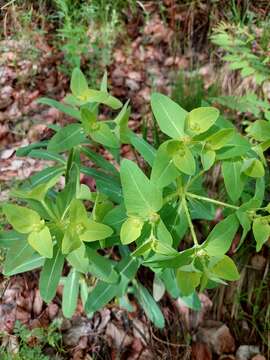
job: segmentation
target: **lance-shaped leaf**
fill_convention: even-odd
[[[87,81],[84,75],[80,69],[79,68],[75,68],[72,73],[70,86],[72,93],[75,97],[82,98],[83,98],[85,93],[88,89],[88,86]]]
[[[64,257],[61,252],[60,248],[58,246],[54,246],[53,259],[46,259],[42,270],[40,275],[39,284],[40,292],[41,296],[45,302],[49,303],[55,296],[57,287],[59,283],[64,263]]]
[[[210,149],[203,149],[201,153],[201,160],[203,167],[204,170],[206,171],[210,169],[213,165],[215,161],[215,157],[216,155],[215,151],[214,151]]]
[[[129,99],[124,105],[123,107],[117,116],[114,120],[116,126],[114,130],[115,133],[118,139],[123,143],[130,143],[129,135],[128,122],[130,114],[130,108],[128,107],[129,101]]]
[[[113,230],[108,226],[104,224],[96,222],[92,220],[89,220],[86,229],[80,236],[81,241],[88,242],[90,242],[104,239],[112,235],[113,234]]]
[[[136,281],[135,291],[135,295],[138,300],[138,301],[144,310],[148,318],[153,322],[155,326],[159,328],[163,328],[165,324],[165,321],[162,313],[159,307],[153,298],[145,287],[137,282]]]
[[[222,174],[224,179],[226,191],[233,202],[237,201],[240,197],[243,191],[244,186],[245,182],[242,173],[241,175],[242,161],[240,160],[236,160],[232,161],[230,160],[222,162]]]
[[[18,241],[11,246],[8,251],[6,257],[4,265],[4,272],[3,270],[4,275],[7,275],[11,273],[16,268],[21,266],[32,258],[34,251],[34,249],[30,246],[26,240],[25,238],[24,240],[20,241]]]
[[[162,94],[158,93],[153,93],[151,97],[151,104],[152,110],[162,132],[163,132],[172,138],[181,138],[185,135],[184,131],[185,123],[185,119],[188,113],[177,104],[168,97]]]
[[[80,124],[71,124],[66,126],[57,132],[50,140],[48,146],[48,150],[52,152],[63,152],[71,149],[77,145],[78,145],[86,141],[86,139],[82,128]]]
[[[18,264],[18,265],[9,269],[9,271],[7,271],[5,270],[8,268],[4,267],[4,272],[3,272],[5,276],[10,276],[31,271],[38,268],[42,267],[44,263],[44,257],[43,257],[38,254],[33,254],[32,256],[26,259],[20,264]],[[22,257],[20,260],[22,261]]]
[[[80,120],[80,112],[76,109],[68,105],[66,105],[63,103],[56,101],[56,100],[44,97],[45,98],[39,98],[36,103],[48,105],[55,108],[64,113],[72,117],[73,118]]]
[[[68,276],[65,280],[64,285],[63,296],[62,305],[63,315],[67,318],[71,318],[75,311],[76,310],[79,291],[79,287],[80,273],[75,270],[76,269],[71,269]]]
[[[66,165],[66,161],[65,158],[60,155],[53,152],[47,151],[49,150],[43,150],[35,149],[30,151],[29,156],[35,158],[47,160],[54,161],[58,162],[64,165]]]
[[[173,161],[172,156],[170,156],[167,150],[167,142],[164,142],[159,148],[156,155],[153,166],[151,174],[151,180],[155,183],[157,187],[162,189],[163,188],[167,186],[173,181],[177,178],[176,177],[180,175],[179,171],[175,165]]]
[[[186,122],[186,127],[188,132],[189,132],[193,135],[195,135],[203,133],[209,129],[215,123],[219,116],[219,110],[213,107],[199,107],[201,108],[194,109],[188,114]]]
[[[256,218],[253,223],[252,229],[256,243],[256,250],[257,252],[260,251],[264,243],[269,239],[270,235],[270,226],[267,220],[268,219],[260,218]]]
[[[108,147],[115,148],[119,148],[119,142],[116,136],[112,131],[109,126],[105,123],[99,122],[98,124],[98,128],[95,130],[90,132],[90,135],[92,139],[96,142]]]
[[[35,250],[42,256],[46,258],[52,258],[53,254],[53,244],[51,235],[48,227],[44,226],[42,230],[36,231],[31,232],[28,237],[28,241],[31,246]]]
[[[40,184],[30,190],[23,190],[19,189],[13,190],[11,191],[11,195],[18,198],[25,199],[30,199],[39,201],[43,201],[49,189],[55,186],[55,185],[59,180],[61,174],[57,174],[57,175],[50,179],[49,180],[48,182]]]
[[[232,214],[225,219],[219,222],[213,229],[210,233],[202,246],[209,256],[221,256],[225,254],[229,249],[236,233],[239,225],[236,214]]]
[[[70,225],[65,231],[64,236],[62,240],[62,253],[64,254],[68,254],[79,248],[82,244],[82,242],[77,232],[76,225]]]
[[[142,219],[133,217],[129,217],[124,223],[123,222],[120,233],[120,237],[122,244],[126,245],[131,243],[137,239],[138,239],[141,234],[142,228],[144,223]]]
[[[127,211],[129,215],[138,215],[142,217],[148,217],[151,213],[159,211],[162,206],[162,195],[161,190],[157,189],[155,185],[148,179],[135,163],[129,160],[124,160],[121,165],[120,172],[121,180],[123,188],[124,200]]]
[[[19,233],[15,231],[4,231],[0,232],[0,246],[7,249],[11,247],[17,243],[18,242],[23,242],[27,239],[27,235]]]
[[[84,130],[87,134],[91,134],[90,133],[98,128],[97,117],[95,113],[91,112],[88,108],[84,107],[81,110],[80,115],[81,113],[81,119],[80,119],[83,126]]]
[[[265,141],[269,140],[270,136],[270,125],[269,121],[263,120],[258,120],[254,122],[247,128],[246,127],[246,132],[256,140],[259,141]]]
[[[122,102],[115,97],[114,97],[107,92],[97,90],[89,89],[88,90],[84,92],[82,96],[78,98],[80,98],[82,104],[91,103],[100,103],[108,106],[115,110],[116,110],[122,107]]]
[[[131,143],[134,147],[140,154],[149,165],[152,166],[156,155],[156,151],[154,147],[153,147],[140,136],[131,131],[130,130],[129,135],[128,134]]]
[[[94,250],[89,247],[86,247],[86,253],[89,259],[89,264],[88,271],[99,279],[108,283],[113,283],[111,284],[117,283],[119,279],[119,275],[115,268],[116,263],[111,260],[104,257],[104,256],[100,255]]]
[[[12,225],[15,230],[21,233],[29,233],[37,229],[38,226],[41,225],[41,220],[39,214],[33,210],[21,206],[10,204],[5,204],[3,207],[3,211],[7,218],[9,223]]]
[[[67,257],[67,259],[71,266],[75,268],[78,272],[85,273],[89,272],[88,271],[89,264],[89,260],[85,253],[85,246],[82,242],[81,245],[78,249],[77,249],[71,252]]]

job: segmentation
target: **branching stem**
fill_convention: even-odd
[[[241,207],[234,205],[223,202],[213,199],[199,195],[194,194],[192,193],[186,192],[186,196],[200,200],[212,203],[225,207],[237,210]]]

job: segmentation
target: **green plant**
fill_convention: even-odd
[[[233,25],[222,22],[214,30],[211,38],[212,42],[222,48],[226,53],[223,59],[229,63],[229,68],[232,70],[240,70],[241,77],[246,78],[244,77],[252,76],[256,83],[256,84],[260,85],[265,81],[270,79],[270,71],[269,64],[270,58],[265,46],[265,44],[269,42],[269,37],[267,38],[264,30],[261,39],[261,43],[257,35],[258,31],[254,25],[250,30],[247,26]]]
[[[11,196],[20,200],[27,205],[21,206],[9,203],[3,204],[3,211],[14,230],[1,232],[0,237],[1,246],[8,249],[3,272],[7,276],[42,267],[39,283],[41,297],[49,303],[55,296],[65,262],[71,267],[68,276],[62,279],[64,286],[62,306],[65,317],[71,317],[75,310],[79,295],[89,316],[115,298],[126,304],[128,299],[125,294],[132,292],[145,311],[150,320],[158,327],[164,327],[164,318],[155,300],[160,300],[166,290],[174,297],[180,297],[190,307],[197,309],[201,306],[196,290],[202,291],[239,278],[237,269],[232,259],[226,255],[239,228],[243,231],[238,247],[240,247],[251,228],[255,238],[256,250],[260,251],[270,234],[269,215],[270,210],[264,200],[266,162],[263,155],[270,141],[260,137],[260,129],[249,130],[252,141],[239,134],[234,126],[222,117],[215,107],[199,107],[188,112],[163,94],[152,93],[151,104],[154,115],[161,130],[168,138],[156,149],[128,128],[129,110],[128,102],[124,105],[107,91],[107,78],[105,73],[99,90],[90,89],[80,69],[74,69],[71,80],[71,92],[62,103],[47,98],[39,99],[40,103],[53,106],[74,118],[76,122],[63,127],[53,126],[55,134],[50,140],[32,144],[18,150],[17,155],[54,160],[56,165],[45,169],[29,178],[22,187],[11,191]],[[216,165],[220,164],[229,202],[209,197],[203,184],[205,175]],[[149,178],[133,160],[121,159],[120,152],[121,144],[129,144],[140,154],[151,169]],[[196,229],[196,220],[214,220],[217,207],[223,208],[223,220],[203,233],[199,240]],[[138,279],[136,274],[145,267],[149,268],[154,274],[154,298]],[[113,120],[100,121],[98,116],[100,104],[120,111]],[[86,185],[80,183],[80,173],[95,178],[96,190],[92,192]],[[113,156],[115,160],[113,164],[100,155],[97,145],[105,147]],[[82,154],[96,165],[89,168],[81,159]],[[62,189],[57,186],[61,175],[65,175],[65,184]],[[182,240],[187,233],[192,234],[188,241]]]
[[[49,346],[56,349],[57,351],[62,349],[59,348],[59,344],[61,340],[61,335],[59,332],[59,325],[58,321],[53,321],[47,329],[41,328],[35,328],[31,330],[29,329],[18,321],[16,321],[14,329],[14,334],[19,341],[18,347],[15,352],[10,351],[3,346],[0,347],[0,351],[1,359],[6,360],[36,360],[37,358],[41,360],[48,360],[52,358],[43,354],[43,348]],[[6,336],[4,333],[2,336]]]

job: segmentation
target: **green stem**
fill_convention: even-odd
[[[204,201],[216,204],[224,207],[231,208],[237,210],[241,207],[230,204],[226,203],[216,200],[206,197],[202,196],[187,192],[186,195],[189,197]]]
[[[197,246],[199,245],[195,231],[190,214],[188,208],[187,203],[185,197],[182,198],[182,203],[185,211],[188,222],[192,237],[193,241],[196,247]]]

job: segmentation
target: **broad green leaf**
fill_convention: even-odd
[[[172,157],[168,154],[167,149],[167,144],[165,141],[159,148],[156,155],[153,166],[151,174],[151,180],[155,183],[157,187],[162,189],[163,188],[167,186],[173,181],[177,178],[176,177],[180,175],[178,170],[174,164]]]
[[[177,104],[168,97],[162,94],[158,93],[153,93],[151,97],[151,104],[152,110],[162,132],[171,137],[172,138],[181,138],[185,136],[184,129],[186,116],[188,113]]]
[[[227,280],[232,281],[238,280],[240,276],[236,267],[235,264],[231,258],[225,255],[222,259],[215,264],[210,270],[213,273],[220,278]]]
[[[123,190],[125,206],[129,215],[139,215],[142,217],[148,217],[151,213],[159,211],[162,206],[162,195],[161,190],[157,189],[155,185],[149,180],[134,162],[125,159],[121,164],[120,173]]]
[[[46,259],[42,270],[40,275],[39,284],[40,293],[43,300],[48,303],[53,299],[56,293],[57,287],[59,283],[65,259],[61,252],[60,248],[54,246],[53,259]]]
[[[3,211],[7,218],[8,222],[12,225],[15,230],[21,233],[29,233],[32,231],[37,230],[41,224],[42,226],[40,217],[38,213],[32,210],[25,207],[20,206],[11,204],[5,204],[3,207]]]
[[[241,171],[247,175],[247,176],[256,178],[263,177],[265,173],[265,171],[262,162],[259,160],[254,158],[252,159],[247,159],[243,161],[243,165],[242,166]]]
[[[96,222],[92,220],[89,220],[86,229],[80,236],[81,241],[88,242],[90,242],[104,239],[112,235],[113,234],[113,230],[108,226],[104,224]]]
[[[124,204],[122,204],[117,206],[116,206],[106,214],[103,220],[103,223],[111,227],[115,232],[119,234],[122,225],[127,218],[126,212],[125,209]]]
[[[4,231],[0,232],[0,246],[7,249],[11,247],[17,243],[18,242],[25,242],[25,241],[27,238],[27,236],[23,234],[19,233],[15,231]]]
[[[57,175],[48,180],[48,182],[40,184],[33,188],[29,190],[15,189],[11,191],[11,195],[18,198],[25,199],[30,199],[39,201],[43,202],[47,193],[50,188],[54,187],[59,180],[61,174],[57,174]]]
[[[85,246],[82,242],[81,245],[78,249],[77,249],[68,254],[67,259],[68,261],[71,265],[73,267],[77,270],[76,271],[83,273],[87,273],[89,269],[89,260],[85,253]]]
[[[226,129],[222,129],[210,136],[206,139],[207,143],[210,145],[212,150],[218,150],[225,146],[233,137],[235,130],[230,128]]]
[[[33,254],[32,257],[29,258],[23,261],[21,264],[14,267],[10,268],[10,271],[6,271],[5,267],[4,269],[4,275],[6,276],[10,276],[26,272],[31,271],[38,268],[42,267],[44,263],[44,258],[37,254]]]
[[[230,160],[235,157],[237,157],[246,156],[247,152],[251,150],[251,145],[247,139],[238,133],[235,133],[233,137],[225,144],[227,145],[223,147],[216,152],[216,159],[219,160]]]
[[[115,148],[119,148],[120,145],[118,140],[114,133],[112,131],[107,124],[100,122],[99,122],[98,126],[99,126],[97,130],[93,131],[90,133],[90,137],[96,142],[108,147]]]
[[[156,234],[158,241],[159,241],[164,244],[171,245],[173,244],[173,239],[171,235],[166,226],[161,218],[160,218],[156,228]]]
[[[193,293],[196,288],[200,283],[201,277],[201,273],[197,271],[192,271],[192,266],[188,265],[190,268],[189,272],[188,270],[184,271],[183,268],[179,268],[176,273],[176,276],[177,284],[181,292],[184,296],[187,296]]]
[[[212,230],[205,241],[203,245],[204,250],[206,251],[208,255],[213,256],[221,256],[225,254],[229,249],[236,233],[239,225],[239,223],[235,214],[232,214],[223,220],[218,223]]]
[[[125,291],[128,284],[130,280],[132,280],[138,270],[139,264],[138,260],[135,258],[126,257],[125,259],[121,260],[119,264],[117,264],[116,269],[120,275],[121,279],[120,284],[109,284],[100,280],[95,287],[90,293],[88,297],[87,301],[85,305],[85,310],[88,312],[93,312],[103,307],[116,296],[119,292],[121,288]]]
[[[120,233],[120,237],[122,244],[126,245],[131,243],[137,239],[141,234],[141,232],[144,222],[139,218],[130,217],[123,223],[121,229]]]
[[[88,91],[88,86],[87,81],[84,75],[80,69],[79,68],[75,68],[72,73],[70,86],[72,93],[75,97],[77,97],[82,100],[84,100],[85,93]]]
[[[183,251],[173,256],[170,256],[157,254],[150,257],[142,263],[146,266],[150,265],[151,267],[166,268],[178,268],[182,266],[190,264],[192,260],[192,257],[195,251],[193,247]]]
[[[162,313],[159,307],[155,301],[146,288],[137,282],[136,281],[135,294],[135,295],[138,300],[138,301],[144,310],[148,318],[153,322],[155,326],[159,328],[163,328],[165,324],[165,321]]]
[[[67,318],[71,318],[75,311],[76,310],[79,291],[79,287],[80,273],[75,270],[76,269],[71,269],[68,276],[65,280],[63,292],[63,296],[62,305],[63,315]]]
[[[128,107],[129,101],[130,100],[128,100],[123,107],[117,116],[114,120],[116,126],[114,130],[115,133],[118,138],[121,142],[122,143],[130,143],[129,135],[128,122],[130,114],[130,108]]]
[[[248,127],[246,130],[246,132],[256,140],[259,141],[266,141],[270,139],[270,125],[269,121],[263,120],[257,120],[249,126]]]
[[[72,149],[74,147],[82,143],[86,140],[82,127],[78,124],[71,124],[66,126],[57,132],[50,140],[48,146],[48,151],[55,152],[57,153]]]
[[[100,103],[108,106],[115,110],[116,110],[122,107],[122,102],[108,93],[109,92],[99,91],[100,90],[87,89],[81,97],[79,97],[83,104],[90,102],[88,103]]]
[[[235,160],[231,161],[227,160],[229,161],[223,161],[222,164],[222,174],[223,176],[226,189],[227,192],[232,201],[235,202],[239,199],[243,191],[244,186],[245,182],[244,181],[242,173],[241,175],[242,161],[240,160]]]
[[[60,155],[46,150],[44,150],[35,149],[30,151],[29,156],[30,157],[47,160],[54,161],[58,162],[64,165],[66,164],[66,160]]]
[[[203,133],[209,129],[215,123],[219,116],[219,110],[213,107],[199,107],[201,108],[194,109],[189,113],[186,120],[186,124],[187,130],[191,132],[191,134],[197,135],[198,134]]]
[[[80,113],[81,115],[81,122],[83,126],[84,130],[87,134],[89,134],[93,131],[97,129],[98,129],[99,125],[97,122],[97,118],[96,115],[87,108],[82,108]]]
[[[158,254],[165,255],[169,257],[170,256],[178,256],[178,252],[171,246],[167,243],[166,242],[164,243],[161,241],[155,241],[152,246],[153,250]]]
[[[203,167],[204,170],[206,171],[210,169],[213,165],[215,161],[215,155],[216,157],[215,151],[214,151],[210,149],[203,149],[201,153],[201,160]]]
[[[256,243],[256,250],[257,252],[260,251],[264,243],[269,239],[270,235],[270,226],[267,220],[262,218],[257,218],[253,221],[253,225],[252,228],[254,236]]]
[[[22,240],[13,244],[9,249],[7,253],[4,265],[4,269],[3,271],[4,275],[7,275],[11,273],[17,268],[22,266],[27,262],[31,260],[34,252],[33,248],[30,246],[26,240]]]
[[[29,234],[28,239],[29,244],[31,245],[33,249],[37,251],[40,255],[46,258],[52,258],[53,254],[53,244],[51,235],[48,227],[44,226],[40,231],[34,231]]]
[[[68,115],[78,120],[80,120],[80,111],[68,105],[66,105],[53,99],[48,98],[44,97],[45,98],[39,98],[36,103],[48,105],[55,108]]]
[[[79,248],[82,244],[82,242],[76,230],[76,225],[70,225],[65,231],[64,236],[62,240],[62,253],[64,254],[68,254]]]
[[[174,164],[179,170],[188,175],[194,175],[196,168],[196,163],[193,155],[189,148],[185,145],[181,144],[179,148],[177,150],[173,155],[173,162]]]
[[[99,279],[108,283],[116,284],[119,280],[119,275],[117,271],[115,269],[115,263],[111,260],[101,255],[100,255],[94,250],[87,246],[86,247],[86,253],[88,257],[89,261],[89,265],[88,270],[91,273]]]
[[[65,169],[63,166],[53,166],[55,167],[50,167],[46,168],[32,176],[28,179],[30,186],[30,188],[32,188],[40,184],[48,182],[51,179],[57,176],[57,175],[61,175],[64,173]]]

